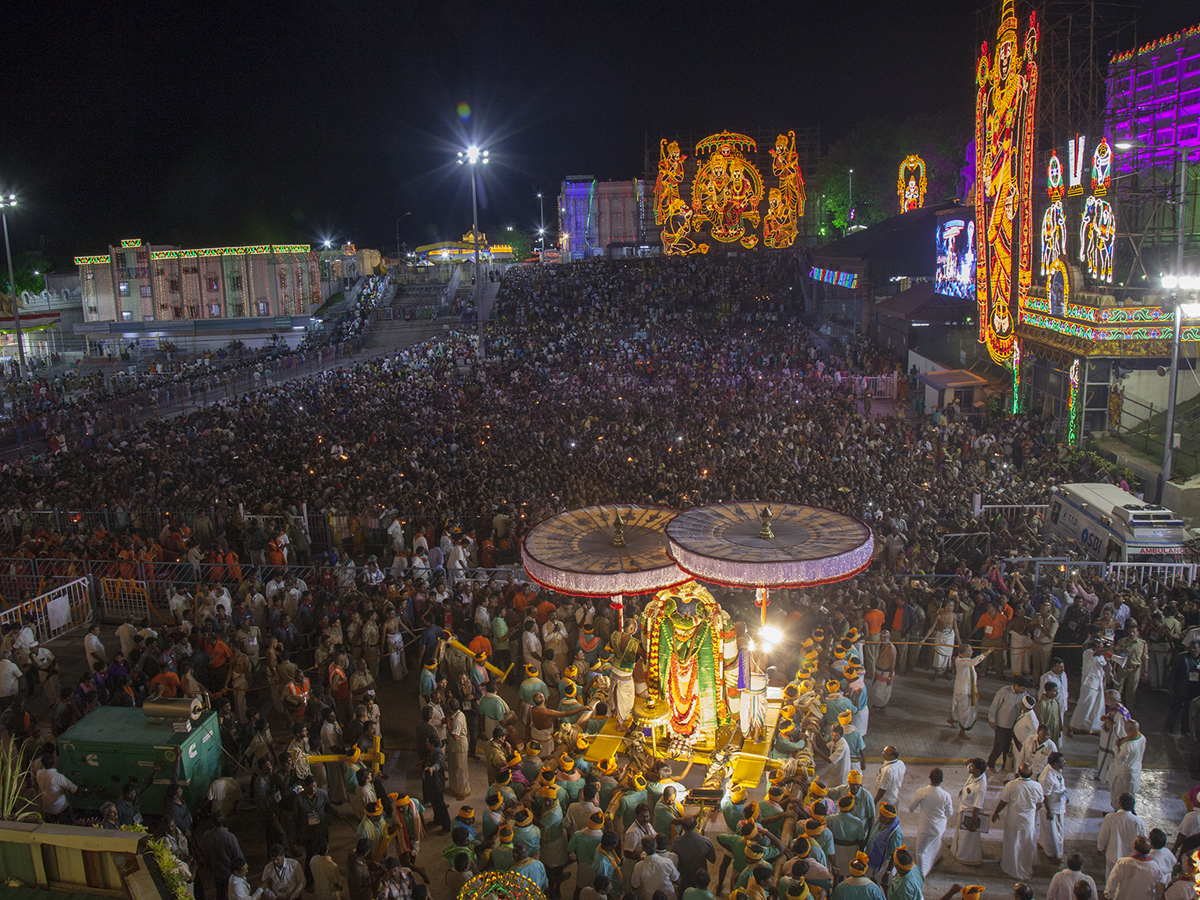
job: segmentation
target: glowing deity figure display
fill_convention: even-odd
[[[1013,11],[1013,0],[1004,0],[994,56],[990,56],[985,42],[977,68],[976,153],[977,278],[976,287],[980,319],[980,338],[995,361],[1005,365],[1011,358],[1014,339],[1014,304],[1026,296],[1032,280],[1032,204],[1031,200],[1034,116],[1038,78],[1037,57],[1038,27],[1033,13],[1023,48],[1018,46],[1018,21]]]
[[[915,154],[907,156],[902,162],[899,171],[897,187],[900,210],[902,214],[909,211],[921,208],[924,204],[927,187],[926,167],[922,158]]]
[[[744,135],[723,132],[704,139],[695,146],[697,155],[714,151],[712,156],[700,165],[693,180],[692,228],[698,230],[703,223],[708,223],[710,237],[724,243],[740,242],[747,250],[757,245],[757,236],[746,232],[745,221],[756,227],[760,221],[759,207],[764,195],[761,173],[743,154],[742,149],[757,150],[756,141]]]
[[[1056,152],[1052,152],[1047,168],[1047,194],[1052,202],[1043,216],[1041,254],[1041,275],[1047,275],[1056,260],[1067,253],[1067,229],[1062,198],[1065,192],[1062,164]]]
[[[707,590],[695,582],[691,582],[658,592],[646,608],[642,616],[647,687],[651,698],[666,701],[670,710],[670,730],[681,735],[712,735],[732,719],[726,688],[725,670],[728,657],[736,658],[737,648],[734,629],[730,619]]]
[[[680,199],[679,187],[685,178],[684,166],[687,156],[680,153],[679,143],[673,141],[669,143],[665,139],[660,141],[660,158],[655,190],[656,223],[660,225],[666,224],[673,202]]]
[[[788,135],[778,134],[775,146],[769,152],[773,158],[772,171],[779,180],[779,187],[770,189],[768,193],[768,212],[763,225],[763,242],[768,247],[780,249],[792,246],[798,234],[798,221],[803,216],[806,197],[804,180],[799,167],[798,156],[795,149],[795,131],[789,131]]]
[[[1095,197],[1088,197],[1081,217],[1079,258],[1083,262],[1090,277],[1097,281],[1113,282],[1112,265],[1116,233],[1115,218],[1112,205],[1106,200]]]

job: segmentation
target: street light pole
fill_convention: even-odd
[[[0,220],[3,224],[3,228],[10,290],[13,309],[14,325],[14,333],[18,349],[18,380],[23,379],[26,371],[26,363],[20,317],[20,308],[13,269],[11,251],[7,226],[7,211],[17,205],[16,195],[10,193],[7,198],[0,199]]]
[[[848,178],[848,210],[846,231],[849,232],[853,218],[852,190],[853,184],[853,169],[850,167]]]
[[[410,210],[396,220],[396,233],[397,255],[397,266],[403,265],[403,261],[401,257],[401,246],[399,228],[401,220],[412,214]]]
[[[482,285],[480,272],[479,239],[477,208],[476,165],[481,162],[486,165],[489,161],[489,152],[472,144],[465,152],[459,151],[457,160],[460,165],[469,164],[471,168],[474,258],[475,276],[474,304],[476,312],[478,325],[479,359],[486,362],[486,353],[484,343],[484,318],[481,300]]]
[[[537,198],[539,199],[540,217],[540,227],[539,231],[540,241],[540,249],[543,256],[544,256],[544,236],[545,232],[544,211],[544,202],[542,193],[538,191]]]
[[[1176,296],[1173,319],[1172,356],[1169,374],[1168,393],[1168,401],[1164,434],[1164,449],[1161,475],[1157,492],[1156,502],[1163,503],[1166,484],[1171,479],[1173,462],[1174,424],[1175,420],[1178,367],[1183,315],[1193,318],[1200,316],[1200,304],[1180,302]],[[1184,276],[1164,276],[1163,281],[1163,289],[1186,291],[1194,291],[1200,287],[1200,278]]]

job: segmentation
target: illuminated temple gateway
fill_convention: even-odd
[[[1114,56],[1109,62],[1107,123],[1102,133],[1077,133],[1044,150],[1034,176],[1036,211],[1031,284],[1017,311],[1013,363],[1015,407],[1058,418],[1074,443],[1089,433],[1133,429],[1166,408],[1169,380],[1158,371],[1171,365],[1175,306],[1200,301],[1197,291],[1161,276],[1200,276],[1200,197],[1198,191],[1200,87],[1200,30],[1199,26]],[[1180,371],[1195,365],[1200,346],[1200,317],[1181,315]],[[1180,377],[1178,396],[1180,404],[1195,395],[1195,381]],[[1177,419],[1175,429],[1186,445],[1193,437],[1187,424]]]

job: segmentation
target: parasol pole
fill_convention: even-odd
[[[758,596],[758,601],[761,608],[761,614],[760,625],[766,625],[766,620],[767,608],[769,601],[769,588],[760,586],[756,589]]]
[[[612,544],[613,548],[622,548],[628,545],[624,534],[625,521],[620,515],[619,510],[616,510],[613,525],[614,533]],[[610,603],[617,611],[618,615],[618,630],[623,629],[623,595],[618,593]]]

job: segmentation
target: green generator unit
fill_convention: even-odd
[[[194,811],[205,798],[212,782],[221,776],[221,741],[216,712],[200,710],[198,703],[189,707],[189,700],[151,701],[143,708],[97,707],[58,738],[59,770],[82,790],[71,798],[76,809],[98,809],[105,801],[117,801],[125,784],[134,781],[139,787],[142,813],[157,815],[164,813],[166,788],[174,781],[182,785],[185,804]],[[98,789],[84,794],[82,788]]]

